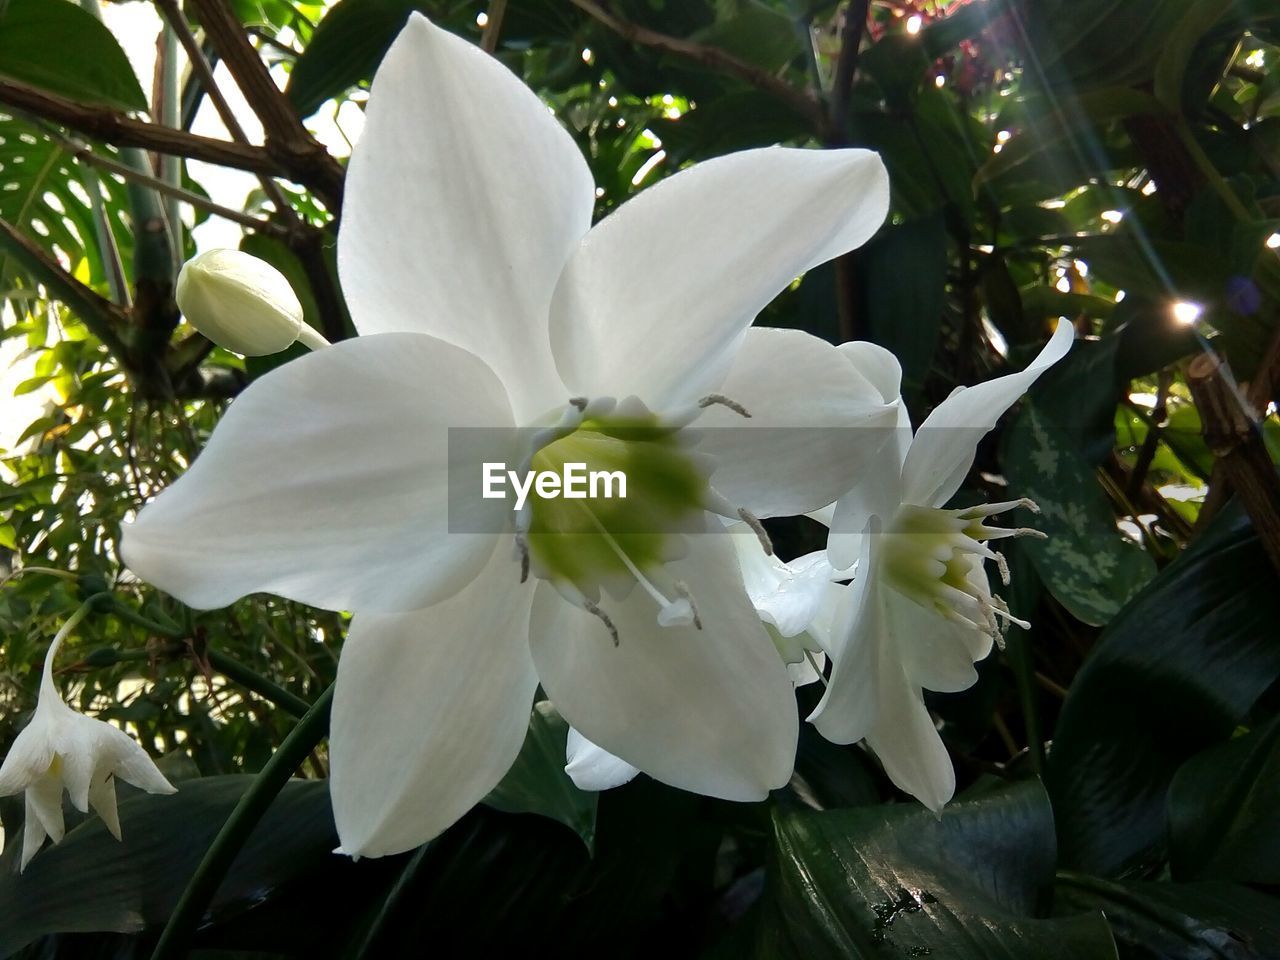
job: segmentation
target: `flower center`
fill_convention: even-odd
[[[1005,528],[988,526],[984,519],[1020,506],[1039,512],[1032,500],[1022,500],[951,510],[903,504],[883,534],[886,538],[881,550],[882,569],[888,584],[913,601],[955,623],[972,628],[1000,640],[1000,619],[1026,627],[1030,625],[1012,616],[1002,598],[992,593],[983,564],[985,560],[995,560],[1003,583],[1009,584],[1009,571],[1003,557],[985,545],[988,540],[1014,536],[1045,536],[1041,532],[1026,528]]]
[[[638,585],[655,601],[660,625],[700,625],[695,601],[685,586],[668,575],[665,564],[686,554],[685,534],[702,532],[705,511],[725,512],[726,505],[709,484],[715,461],[693,449],[698,438],[684,429],[710,402],[723,403],[723,398],[712,398],[681,416],[661,417],[633,396],[621,402],[608,398],[570,400],[558,423],[535,433],[522,474],[557,476],[561,481],[540,489],[535,483],[516,520],[517,544],[525,571],[553,583],[567,599],[603,619],[616,644],[617,632],[601,605],[601,590],[618,599]]]

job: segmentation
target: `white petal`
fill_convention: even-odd
[[[689,536],[689,557],[665,566],[671,577],[688,585],[704,626],[657,626],[655,603],[638,587],[623,601],[602,603],[618,630],[619,644],[615,647],[600,620],[565,601],[551,585],[540,585],[535,599],[530,633],[534,657],[545,690],[569,723],[596,744],[666,784],[730,800],[757,800],[788,781],[793,767],[797,730],[797,713],[792,687],[782,662],[745,594],[729,538],[716,532]]]
[[[575,729],[570,726],[566,746],[566,772],[579,789],[594,792],[604,791],[627,783],[640,772],[637,768],[609,753],[587,739]]]
[[[951,622],[891,589],[887,592],[888,626],[894,649],[900,658],[907,676],[915,686],[940,692],[957,692],[968,688],[979,679],[974,664],[974,649],[989,642],[981,631]]]
[[[855,367],[874,387],[878,391],[881,401],[887,403],[894,403],[901,399],[901,384],[902,374],[900,362],[892,352],[883,347],[868,341],[851,341],[839,344],[838,348]]]
[[[994,379],[970,388],[958,388],[929,415],[917,431],[903,468],[903,502],[925,506],[943,506],[960,486],[972,465],[978,441],[992,428],[1007,409],[1022,396],[1042,373],[1066,355],[1074,340],[1074,328],[1068,320],[1060,320],[1052,337],[1034,361],[1023,371]]]
[[[524,741],[537,680],[528,650],[528,619],[533,587],[518,583],[519,571],[504,543],[475,582],[455,596],[410,615],[355,615],[341,655],[330,732],[332,766],[330,786],[342,851],[355,856],[384,856],[417,847],[448,828],[497,785],[514,761]]]
[[[27,814],[38,819],[44,831],[55,844],[61,841],[64,835],[64,821],[62,807],[62,781],[55,771],[51,771],[35,780],[28,786],[26,793]]]
[[[879,537],[877,522],[873,519],[859,537],[861,554],[857,559],[857,575],[842,597],[831,632],[830,649],[833,667],[824,695],[808,719],[830,741],[841,744],[854,743],[863,738],[874,728],[879,698],[876,680],[879,662],[883,654],[882,639],[886,624],[882,582],[876,555]]]
[[[895,414],[891,434],[874,459],[867,463],[854,479],[852,487],[840,496],[829,521],[828,551],[832,563],[838,567],[848,567],[860,553],[860,533],[872,516],[887,524],[891,521],[902,501],[901,473],[912,439],[909,412],[899,396],[901,371],[897,361],[890,352],[876,345],[860,341],[840,345],[839,349],[876,386],[884,402],[892,404]]]
[[[880,457],[880,447],[890,439],[898,407],[883,402],[878,391],[837,347],[802,331],[767,328],[748,329],[727,376],[716,392],[743,406],[752,415],[748,419],[721,405],[709,406],[696,423],[702,436],[698,449],[717,459],[711,484],[731,502],[759,516],[794,515],[823,507],[849,489],[859,475]]]
[[[935,812],[939,812],[954,793],[955,779],[952,763],[923,700],[920,690],[906,675],[901,663],[889,655],[880,659],[877,677],[878,705],[875,723],[866,738],[867,744],[876,754],[893,783]]]
[[[100,726],[99,735],[101,739],[101,764],[99,774],[107,773],[149,793],[164,795],[176,793],[176,789],[165,777],[142,747],[123,731],[113,725],[97,720],[90,720]]]
[[[548,307],[560,270],[591,223],[594,183],[579,149],[535,94],[501,63],[414,13],[384,58],[372,84],[365,127],[348,167],[338,255],[342,289],[361,334],[400,331],[429,333],[481,355],[506,385],[522,421],[568,399],[552,361],[547,328]]]
[[[20,872],[24,871],[31,860],[39,850],[48,835],[35,808],[29,792],[25,799],[25,812],[22,853],[20,865]]]
[[[567,266],[553,299],[551,322],[552,349],[562,377],[577,394],[621,396],[636,394],[653,406],[692,402],[713,391],[727,373],[740,337],[760,310],[800,274],[865,242],[879,228],[888,209],[888,177],[878,156],[865,150],[803,150],[775,147],[741,152],[709,160],[674,175],[641,192],[591,230]]]
[[[47,771],[55,758],[48,734],[48,712],[37,710],[32,719],[15,739],[0,769],[0,796],[8,796],[22,791],[27,785]]]
[[[109,831],[116,840],[121,840],[121,829],[119,821],[114,777],[108,775],[98,779],[91,787],[88,796],[89,803],[98,814]]]
[[[450,429],[510,427],[512,421],[506,397],[494,374],[474,355],[430,337],[413,334],[386,334],[347,341],[290,362],[253,383],[230,407],[194,466],[124,528],[123,553],[127,566],[144,579],[197,608],[218,608],[250,592],[265,591],[324,608],[397,612],[416,609],[456,592],[482,568],[497,539],[491,534],[453,531],[498,531],[511,515],[504,500],[479,500],[480,464],[474,464],[475,483],[471,499],[450,488],[450,473],[464,466],[449,444],[455,435],[490,437],[502,431]]]

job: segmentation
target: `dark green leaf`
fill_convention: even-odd
[[[148,104],[127,57],[111,33],[98,19],[69,0],[8,0],[8,4],[0,5],[0,73],[14,79],[82,102],[104,104],[127,110],[147,110]]]
[[[165,921],[206,849],[253,777],[227,776],[183,781],[174,796],[139,796],[119,802],[122,842],[115,841],[97,816],[88,817],[57,845],[40,851],[21,875],[17,870],[21,840],[18,831],[11,832],[0,865],[0,957],[46,934],[85,931],[135,932]],[[247,843],[211,906],[215,915],[244,908],[327,859],[337,843],[326,782],[296,780],[285,787]]]
[[[413,11],[427,9],[424,0],[341,0],[329,9],[318,25],[310,42],[293,67],[286,90],[287,94],[302,117],[310,115],[325,101],[341,94],[358,83],[371,78],[386,51]]]
[[[1157,854],[1165,834],[1167,790],[1176,770],[1191,756],[1228,737],[1259,696],[1280,676],[1280,647],[1274,643],[1274,624],[1280,620],[1280,594],[1275,590],[1265,553],[1242,512],[1234,508],[1221,513],[1205,533],[1112,620],[1070,688],[1053,740],[1046,779],[1054,804],[1064,864],[1108,876]]]
[[[1280,901],[1246,887],[1222,883],[1169,883],[1147,882],[1115,883],[1068,873],[1061,878],[1063,901],[1078,909],[1103,909],[1119,942],[1126,947],[1125,956],[1140,960],[1271,960],[1280,954]]]
[[[1036,781],[985,790],[949,805],[940,818],[915,803],[822,812],[776,811],[774,821],[775,849],[758,952],[759,957],[943,957],[953,960],[1085,958],[1100,960],[1115,955],[1107,925],[1099,913],[1059,919],[1036,919],[1035,910],[1042,888],[1052,881],[1055,856],[1052,816],[1044,791]]]
[[[1169,791],[1170,852],[1174,876],[1180,879],[1209,879],[1280,885],[1280,718],[1276,718],[1256,731],[1201,753],[1186,763],[1174,778]]]
[[[513,766],[501,782],[483,801],[488,805],[505,812],[538,814],[561,822],[579,834],[589,851],[594,848],[596,815],[598,794],[579,790],[565,772],[567,724],[549,701],[541,701],[534,705],[525,742]]]

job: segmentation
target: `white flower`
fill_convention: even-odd
[[[184,265],[176,281],[175,299],[186,320],[209,339],[228,350],[247,356],[261,356],[283,351],[300,339],[309,347],[326,346],[327,342],[304,321],[302,307],[287,278],[265,261],[241,251],[230,249],[215,249],[200,254]]]
[[[859,463],[876,453],[864,429],[834,429],[816,446],[812,431],[759,428],[876,426],[894,413],[842,352],[804,333],[749,328],[753,317],[800,273],[867,240],[887,213],[887,175],[877,156],[865,151],[753,150],[709,161],[659,182],[591,228],[595,184],[574,142],[535,95],[497,61],[415,14],[385,57],[372,86],[364,134],[350,162],[337,255],[344,294],[361,336],[291,362],[261,378],[234,402],[195,465],[124,532],[123,555],[134,572],[196,607],[219,607],[253,590],[355,614],[341,658],[331,726],[332,794],[342,847],[368,857],[413,848],[449,826],[499,781],[520,749],[538,682],[569,723],[604,748],[668,784],[724,798],[759,799],[790,776],[797,731],[796,706],[786,670],[746,595],[729,540],[708,508],[733,519],[813,510],[839,497]],[[516,437],[506,462],[544,469],[578,458],[609,469],[626,464],[630,496],[578,510],[563,500],[539,500],[516,516],[504,500],[481,499],[480,441],[497,433]],[[696,456],[686,426],[695,419],[704,431]]]
[[[169,794],[176,792],[141,747],[121,730],[105,722],[78,713],[65,703],[53,683],[52,666],[60,644],[83,616],[83,612],[70,618],[51,643],[45,662],[37,707],[31,720],[15,740],[0,770],[0,797],[25,791],[25,825],[20,869],[24,870],[48,836],[56,845],[64,835],[62,796],[64,787],[76,809],[86,813],[91,805],[117,840],[121,837],[114,782],[115,777],[150,793]]]
[[[1043,372],[1067,353],[1075,336],[1071,324],[1062,320],[1046,347],[1027,369],[969,388],[959,388],[930,414],[912,438],[905,407],[901,405],[893,446],[837,504],[831,522],[829,549],[834,564],[857,564],[857,575],[841,606],[832,655],[834,665],[826,695],[809,718],[828,739],[841,744],[865,739],[895,784],[937,812],[954,793],[954,769],[924,702],[921,688],[950,693],[968,688],[978,678],[973,664],[989,654],[1001,620],[1013,620],[1002,601],[991,592],[984,561],[1001,559],[984,544],[986,540],[1033,532],[989,527],[984,519],[1028,502],[1020,501],[953,510],[941,509],[959,488],[972,465],[978,441]],[[875,379],[886,401],[897,399],[901,371],[884,350],[862,342],[841,348]]]

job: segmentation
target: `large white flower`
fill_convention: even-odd
[[[355,614],[341,659],[331,727],[332,793],[342,846],[355,855],[381,855],[412,848],[446,828],[499,781],[522,746],[533,689],[540,682],[566,719],[594,742],[666,783],[728,799],[756,799],[788,780],[798,721],[789,677],[743,588],[731,544],[708,509],[737,518],[809,511],[836,498],[875,448],[867,437],[891,410],[843,353],[801,332],[748,328],[761,308],[800,273],[867,240],[887,210],[887,177],[878,157],[865,151],[753,150],[709,161],[658,183],[591,228],[594,186],[581,153],[539,99],[498,62],[415,14],[389,51],[372,85],[365,131],[350,162],[338,253],[342,287],[361,336],[290,363],[257,381],[233,403],[195,466],[126,528],[123,557],[135,572],[196,607],[217,607],[256,590]],[[544,468],[575,460],[629,472],[627,501],[592,501],[593,514],[542,499],[515,516],[506,501],[480,499],[480,458],[496,427],[512,433],[511,463]],[[704,431],[695,455],[686,425],[695,420]],[[819,445],[809,429],[835,427]]]
[[[954,767],[923,701],[922,688],[942,692],[962,691],[978,679],[973,664],[989,654],[1001,620],[1013,620],[1000,598],[992,593],[984,561],[1001,559],[984,544],[991,539],[1032,532],[987,526],[985,519],[1027,501],[992,504],[966,509],[943,509],[969,473],[979,440],[1044,371],[1067,353],[1075,336],[1071,324],[1061,320],[1047,346],[1025,370],[956,391],[930,413],[913,438],[905,407],[898,398],[901,370],[888,352],[865,342],[840,348],[877,382],[885,400],[899,403],[899,419],[891,448],[861,475],[857,487],[839,500],[830,521],[829,554],[837,566],[857,565],[857,575],[842,602],[832,648],[833,670],[826,693],[810,719],[827,738],[840,744],[866,740],[895,784],[937,812],[953,796]]]
[[[116,840],[121,837],[115,794],[115,777],[150,793],[165,794],[176,792],[142,748],[123,731],[107,723],[78,713],[64,702],[53,681],[53,662],[62,642],[84,614],[70,618],[52,642],[46,656],[37,707],[29,724],[20,732],[0,769],[0,797],[25,791],[25,820],[20,870],[24,870],[48,836],[56,845],[64,836],[62,797],[64,787],[76,809],[86,813],[92,805]]]

